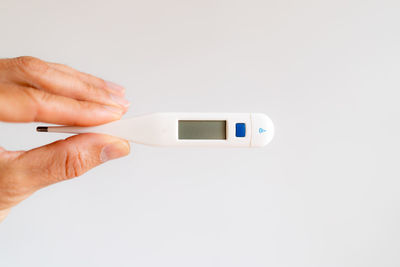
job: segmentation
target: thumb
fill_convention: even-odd
[[[109,135],[91,134],[82,134],[70,137],[23,153],[18,157],[14,163],[24,170],[26,177],[26,183],[30,183],[32,187],[38,189],[51,184],[79,176],[96,166],[109,160],[121,157],[127,155],[130,150],[129,143],[125,140],[110,136]]]

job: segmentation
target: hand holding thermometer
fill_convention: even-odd
[[[37,132],[47,132],[70,133],[76,134],[85,133],[98,133],[111,135],[122,138],[135,143],[158,146],[187,146],[252,147],[259,147],[264,146],[270,142],[274,135],[274,127],[272,122],[265,114],[257,113],[152,113],[93,127],[54,126],[44,127],[37,127]]]

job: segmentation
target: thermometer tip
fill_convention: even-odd
[[[44,127],[40,126],[36,128],[36,131],[39,132],[48,132],[48,127]]]

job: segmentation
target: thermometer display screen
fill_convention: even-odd
[[[207,139],[212,139],[221,140],[226,139],[226,120],[178,120],[178,139],[194,139],[198,140]]]

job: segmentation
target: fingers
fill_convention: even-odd
[[[125,140],[106,135],[94,134],[81,134],[38,148],[23,153],[14,161],[14,168],[23,170],[23,173],[26,173],[24,181],[30,187],[36,190],[45,186],[68,179],[79,176],[96,166],[107,161],[127,155],[130,150],[129,143]]]
[[[49,65],[54,68],[58,70],[69,74],[75,77],[77,77],[83,81],[87,82],[87,83],[99,88],[103,88],[113,94],[124,96],[125,92],[125,88],[109,81],[104,80],[89,74],[78,71],[66,65],[55,63],[48,62]]]
[[[67,66],[53,63],[47,63],[38,59],[27,57],[0,60],[0,121],[19,122],[26,122],[37,121],[69,125],[88,126],[101,124],[120,119],[130,104],[122,97],[125,91],[122,87],[87,74],[79,72]],[[90,134],[82,134],[35,149],[28,151],[6,151],[0,147],[0,221],[6,216],[10,208],[26,198],[39,188],[67,179],[79,176],[94,167],[106,161],[123,156],[128,154],[130,149],[127,141],[106,135]]]
[[[7,88],[2,88],[0,84],[0,120],[12,122],[28,122],[37,121],[60,124],[86,126],[102,124],[115,120],[120,119],[123,114],[123,110],[114,106],[110,106],[86,101],[81,101],[66,97],[52,94],[42,91],[27,87],[8,85]]]
[[[59,141],[28,151],[7,151],[3,149],[0,152],[0,221],[6,217],[11,208],[28,197],[41,188],[61,181],[79,176],[94,167],[109,160],[124,156],[128,154],[130,149],[127,141],[112,136],[95,134],[82,134]]]
[[[14,81],[19,83],[43,90],[50,93],[80,100],[93,102],[106,105],[116,106],[121,108],[125,111],[129,107],[129,103],[123,96],[123,88],[107,82],[90,75],[81,73],[69,67],[60,64],[48,63],[39,59],[31,57],[21,57],[13,59],[12,77]],[[119,90],[114,89],[119,87]]]

